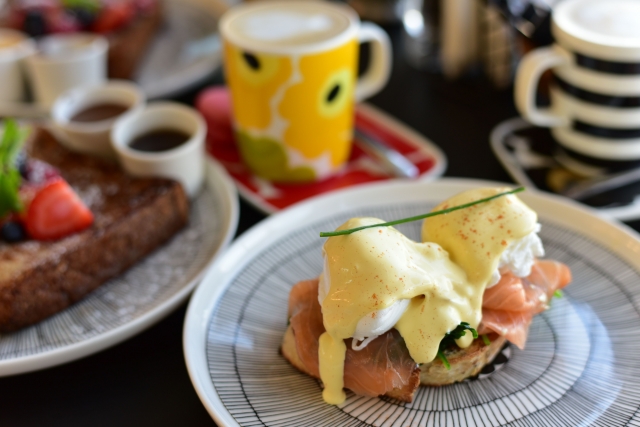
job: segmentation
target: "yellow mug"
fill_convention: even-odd
[[[224,42],[224,59],[226,80],[231,92],[236,137],[243,160],[253,173],[268,180],[279,182],[308,182],[320,180],[332,174],[346,162],[350,153],[353,130],[354,104],[378,92],[387,83],[391,66],[391,49],[388,35],[376,25],[367,23],[361,24],[358,15],[350,8],[344,5],[319,1],[262,1],[241,4],[228,11],[220,20],[220,29]],[[359,80],[357,75],[359,45],[363,42],[371,42],[371,57],[368,68]]]

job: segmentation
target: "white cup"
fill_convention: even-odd
[[[127,114],[131,114],[143,108],[146,101],[144,93],[137,85],[127,81],[112,80],[100,85],[81,86],[70,90],[58,97],[53,105],[51,113],[56,133],[61,143],[71,150],[109,159],[115,160],[117,157],[110,140],[110,132],[117,118]],[[101,104],[111,104],[122,105],[128,109],[123,114],[119,116],[103,120],[91,122],[78,122],[71,119],[84,109]]]
[[[204,143],[207,129],[204,120],[197,111],[184,105],[170,102],[158,102],[149,104],[144,108],[122,117],[117,120],[111,132],[111,140],[120,162],[126,172],[135,176],[157,176],[174,179],[182,184],[189,197],[197,195],[204,178],[205,147]],[[184,132],[191,137],[186,142],[174,148],[159,152],[145,152],[131,148],[129,144],[138,137],[153,131],[166,129]]]
[[[640,0],[567,0],[555,6],[552,17],[552,32],[556,41],[554,45],[532,51],[523,58],[517,72],[515,84],[515,102],[520,113],[525,119],[538,126],[549,127],[554,138],[559,144],[556,158],[569,168],[582,175],[596,175],[614,172],[636,166],[640,157]],[[537,86],[542,73],[549,69],[553,70],[554,82],[551,87],[551,107],[539,108],[536,104]]]
[[[25,86],[22,65],[23,60],[35,52],[35,44],[27,35],[15,30],[0,28],[0,103],[11,103],[23,101]]]
[[[45,37],[38,44],[38,53],[27,58],[27,68],[29,77],[32,84],[35,98],[40,105],[46,108],[50,108],[59,95],[72,88],[79,86],[100,84],[106,80],[107,72],[107,58],[108,42],[104,37],[85,33],[75,33],[73,34],[58,34]]]

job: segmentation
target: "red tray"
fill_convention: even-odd
[[[276,184],[257,177],[250,172],[241,161],[237,145],[233,139],[222,141],[218,139],[215,143],[210,140],[207,146],[210,154],[223,165],[234,181],[242,197],[262,211],[271,214],[311,197],[342,188],[382,180],[397,179],[389,174],[377,160],[366,153],[357,144],[353,145],[352,152],[348,162],[342,170],[335,175],[322,181],[308,184]],[[433,179],[442,175],[446,167],[446,158],[440,149],[424,137],[373,106],[366,104],[359,104],[356,111],[356,127],[377,138],[406,156],[420,171],[419,179]]]

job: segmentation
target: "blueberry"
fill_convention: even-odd
[[[15,162],[15,167],[17,168],[23,179],[28,180],[28,176],[27,159],[26,153],[24,151],[20,151],[17,156]]]
[[[80,7],[76,7],[69,10],[69,12],[73,15],[78,22],[82,28],[87,28],[91,26],[96,18],[96,14],[90,10],[86,8]]]
[[[4,240],[9,243],[13,243],[25,240],[26,236],[26,233],[23,227],[20,223],[14,222],[9,221],[4,224],[0,230],[0,237]]]
[[[44,14],[41,10],[29,10],[26,14],[23,25],[23,30],[28,34],[33,37],[38,37],[42,36],[46,34],[48,30],[46,20]]]

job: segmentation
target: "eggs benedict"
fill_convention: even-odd
[[[282,353],[294,366],[311,375],[321,379],[324,385],[323,398],[329,404],[339,404],[345,400],[344,387],[357,393],[374,396],[383,394],[409,401],[419,384],[441,385],[461,380],[478,372],[499,350],[506,338],[523,348],[528,326],[534,314],[545,309],[552,294],[571,280],[566,265],[536,259],[544,253],[538,234],[537,214],[511,193],[487,202],[424,219],[421,242],[414,242],[392,227],[380,226],[366,228],[384,221],[374,218],[352,218],[336,230],[365,228],[350,234],[329,237],[323,246],[324,268],[318,280],[302,282],[292,289],[289,306],[290,324],[283,342]],[[434,211],[442,211],[498,195],[509,189],[487,188],[462,193],[438,205]],[[491,291],[488,308],[485,303],[487,291]],[[488,311],[490,322],[483,321]],[[478,331],[486,336],[478,339]]]

